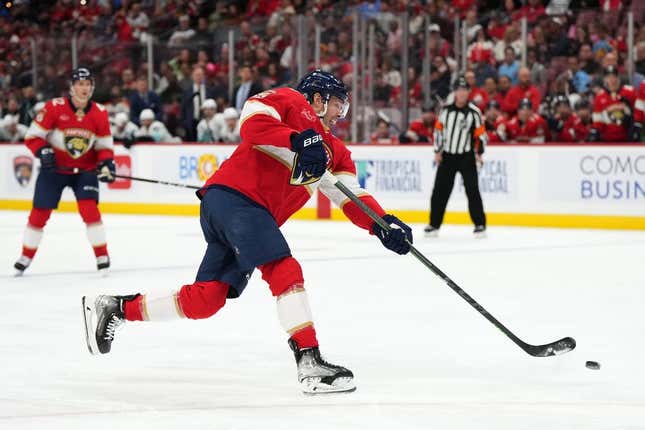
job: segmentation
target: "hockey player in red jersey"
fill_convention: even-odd
[[[643,140],[642,134],[645,123],[645,81],[642,81],[639,87],[638,96],[635,105],[634,125],[635,129],[633,130],[632,137],[633,141],[638,142]]]
[[[554,115],[550,116],[547,121],[550,131],[550,141],[559,142],[581,142],[587,140],[587,131],[581,119],[572,111],[570,103],[568,99],[565,95],[557,95],[553,102]]]
[[[506,123],[507,135],[508,141],[535,143],[544,143],[548,129],[546,122],[540,115],[533,112],[532,104],[530,100],[525,98],[520,102],[517,115]]]
[[[41,169],[36,182],[33,204],[24,235],[22,253],[14,266],[20,276],[29,265],[36,254],[44,229],[53,209],[57,208],[64,188],[69,187],[73,189],[78,205],[79,212],[87,227],[87,235],[96,257],[98,270],[105,274],[110,264],[106,242],[106,237],[97,203],[99,198],[98,181],[114,182],[115,167],[113,159],[113,144],[107,110],[102,106],[90,100],[94,89],[94,80],[88,68],[78,68],[72,72],[70,97],[50,99],[29,127],[25,140],[26,145],[40,161]]]
[[[507,136],[506,127],[506,119],[501,111],[501,107],[498,101],[493,99],[488,101],[485,112],[485,119],[484,123],[489,143],[490,142],[501,142],[505,141]]]
[[[616,67],[608,66],[604,72],[605,89],[596,94],[593,104],[593,122],[590,134],[590,141],[614,142],[625,142],[633,140],[640,132],[640,124],[634,121],[634,108],[636,100],[636,94],[632,86],[626,85],[621,85]]]
[[[254,269],[258,268],[276,300],[279,321],[289,336],[289,344],[295,355],[299,380],[305,393],[354,391],[353,373],[345,368],[322,360],[304,285],[304,278],[300,264],[293,256],[278,227],[306,203],[317,188],[338,205],[353,223],[377,236],[385,247],[401,255],[409,252],[412,239],[411,229],[392,215],[387,215],[378,203],[359,185],[350,152],[340,140],[331,134],[330,129],[348,110],[348,92],[342,82],[329,73],[315,70],[303,78],[296,90],[289,88],[272,89],[252,97],[245,103],[240,117],[242,142],[233,154],[197,193],[201,200],[200,222],[208,246],[194,282],[162,296],[143,295],[82,297],[88,347],[93,354],[110,352],[116,328],[126,321],[176,319],[180,318],[201,319],[210,317],[225,305],[226,299],[240,297]],[[395,229],[386,232],[361,211],[356,204],[350,201],[323,175],[327,169]]]

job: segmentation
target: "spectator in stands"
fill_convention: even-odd
[[[514,23],[511,23],[506,29],[503,40],[498,41],[495,45],[493,49],[496,61],[499,62],[505,61],[507,57],[506,48],[513,48],[515,54],[514,54],[513,58],[515,58],[518,52],[520,52],[522,44],[519,33]]]
[[[502,107],[502,109],[510,115],[512,115],[517,111],[520,101],[526,98],[531,100],[533,112],[538,110],[541,100],[541,95],[538,89],[531,83],[530,72],[528,68],[521,67],[518,73],[518,85],[511,88],[506,95]]]
[[[476,83],[478,87],[483,87],[488,79],[492,79],[496,81],[498,77],[497,69],[490,63],[486,62],[478,62],[473,64],[473,70],[475,73]]]
[[[197,141],[201,143],[208,142],[216,142],[220,140],[219,129],[220,127],[216,118],[217,110],[217,104],[214,99],[207,99],[201,104],[202,118],[197,126]]]
[[[548,132],[548,127],[544,119],[539,115],[534,112],[531,99],[525,98],[520,101],[517,115],[507,122],[506,125],[508,136],[508,141],[515,142],[544,143]]]
[[[531,80],[534,84],[540,88],[544,88],[546,85],[548,76],[547,71],[544,65],[538,61],[537,57],[537,53],[535,49],[531,48],[527,50],[527,66],[531,72]]]
[[[377,121],[375,130],[370,136],[370,142],[373,144],[388,144],[397,143],[396,140],[390,130],[390,126],[389,122],[382,118],[379,118]]]
[[[512,87],[510,78],[505,75],[501,75],[498,80],[497,87],[497,96],[494,98],[499,101],[502,107],[504,106],[504,101],[509,92]]]
[[[498,90],[497,79],[493,78],[489,78],[485,80],[483,87],[487,95],[488,103],[493,100],[497,101],[497,103],[500,107],[503,101],[504,97]],[[510,80],[506,77],[506,81],[510,87]]]
[[[389,31],[387,37],[386,45],[389,52],[396,55],[400,55],[401,50],[402,38],[402,30],[400,26],[397,18],[390,21],[389,27]]]
[[[130,26],[132,30],[133,37],[141,42],[145,42],[147,37],[147,32],[150,22],[148,15],[143,11],[140,3],[136,2],[131,4],[130,9],[127,16],[127,21]]]
[[[445,58],[441,56],[436,56],[433,60],[431,68],[431,92],[433,96],[437,96],[445,100],[450,92],[451,72]]]
[[[486,104],[484,123],[489,142],[501,142],[506,141],[506,121],[501,111],[501,105],[496,99],[492,99]]]
[[[0,127],[0,142],[8,142],[15,143],[23,141],[28,128],[26,125],[20,124],[16,115],[6,114],[2,120]]]
[[[376,77],[376,81],[374,87],[374,92],[373,99],[374,103],[380,106],[384,106],[388,104],[390,100],[392,93],[392,87],[387,81],[383,73],[377,73]]]
[[[554,98],[552,110],[554,114],[546,119],[549,127],[549,131],[550,141],[561,142],[578,142],[586,140],[585,128],[578,116],[572,111],[568,98],[564,95],[559,95]]]
[[[613,47],[611,43],[611,39],[608,34],[608,30],[604,24],[599,22],[600,23],[596,23],[596,39],[593,45],[592,49],[593,53],[597,58],[601,58],[607,53],[613,51]]]
[[[186,46],[189,42],[196,34],[195,30],[190,27],[190,19],[188,15],[183,15],[179,17],[179,26],[172,34],[169,39],[168,44],[170,47]]]
[[[236,109],[231,107],[227,107],[221,115],[221,122],[219,131],[220,135],[220,141],[224,143],[240,143],[239,117],[238,113]]]
[[[24,125],[28,127],[31,123],[34,117],[33,108],[38,101],[35,96],[34,89],[30,82],[25,82],[25,86],[21,89],[22,97],[22,102],[19,109],[19,123]]]
[[[422,114],[420,118],[413,121],[409,125],[408,130],[400,135],[399,138],[400,143],[433,143],[433,137],[434,125],[436,121],[435,103],[431,102],[432,103],[422,105]]]
[[[476,86],[475,73],[469,70],[464,75],[467,82],[470,87],[469,101],[473,102],[479,109],[483,112],[488,102],[488,96],[487,92],[483,89]]]
[[[235,89],[233,94],[235,107],[238,111],[241,111],[244,104],[247,99],[259,93],[263,90],[261,86],[253,80],[253,73],[251,69],[251,65],[245,62],[239,70],[240,84]]]
[[[136,82],[136,92],[131,95],[129,99],[130,109],[130,117],[133,122],[138,123],[140,112],[144,109],[151,109],[155,114],[157,120],[162,120],[162,110],[161,101],[158,95],[153,91],[149,90],[147,77],[141,75]]]
[[[599,63],[595,60],[591,45],[588,43],[583,43],[580,47],[578,56],[579,62],[579,68],[590,76],[597,76],[601,69]]]
[[[479,25],[475,26],[476,34],[473,42],[468,47],[467,54],[468,60],[472,63],[489,63],[494,61],[493,50],[493,44],[488,38],[484,29]]]
[[[446,57],[450,55],[451,51],[451,45],[446,39],[441,36],[440,27],[437,23],[433,23],[428,26],[429,34],[429,41],[428,41],[431,59],[437,56],[441,56]]]
[[[138,131],[135,133],[137,141],[146,142],[176,143],[180,143],[181,139],[177,137],[173,137],[162,122],[155,120],[155,113],[150,109],[145,109],[140,113],[139,120],[141,125]]]
[[[581,94],[585,93],[589,90],[589,86],[591,82],[591,77],[585,72],[579,68],[578,56],[573,55],[573,56],[568,57],[568,68],[565,72],[566,77],[570,83],[570,85],[576,92]]]
[[[200,110],[202,103],[209,98],[215,99],[214,90],[206,85],[204,71],[201,67],[195,67],[192,72],[192,78],[191,83],[187,89],[183,92],[181,104],[181,121],[184,128],[186,141],[195,141],[197,137],[196,131],[197,125],[200,119]]]
[[[131,68],[127,68],[122,71],[121,76],[121,87],[120,94],[127,99],[129,99],[131,95],[136,92],[136,83],[134,74]]]
[[[198,19],[196,32],[194,36],[191,40],[191,44],[195,44],[197,46],[201,48],[206,48],[214,42],[214,37],[213,32],[209,31],[207,18],[203,17],[199,17]]]
[[[507,46],[504,51],[504,61],[499,65],[498,70],[498,75],[505,75],[509,77],[513,85],[516,85],[518,81],[519,63],[516,59],[516,52],[513,47]]]
[[[124,112],[118,112],[114,117],[113,123],[111,126],[111,131],[114,141],[123,143],[127,148],[134,142],[139,128],[137,126],[134,122],[130,121],[128,114]]]

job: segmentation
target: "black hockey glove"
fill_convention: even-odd
[[[372,231],[381,241],[386,248],[398,254],[402,255],[408,253],[413,242],[412,229],[392,214],[386,214],[381,218],[392,227],[388,232],[376,223],[373,224]]]
[[[54,170],[56,166],[54,150],[51,146],[44,146],[37,151],[37,156],[40,160],[41,164],[41,169],[43,170],[50,171]]]
[[[294,160],[294,164],[292,172],[291,184],[296,185],[303,185],[312,183],[318,181],[322,176],[326,169],[328,161],[328,155],[325,149],[323,138],[319,133],[312,129],[307,129],[300,133],[291,135],[291,149],[297,154]]]
[[[113,159],[106,159],[99,164],[97,170],[97,176],[100,181],[104,182],[111,183],[115,181],[116,169],[115,164]]]

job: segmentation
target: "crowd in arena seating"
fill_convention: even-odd
[[[378,117],[369,142],[432,142],[433,121],[440,106],[450,98],[451,84],[460,72],[453,19],[458,16],[466,27],[466,77],[471,87],[471,100],[484,112],[490,140],[540,143],[546,141],[584,142],[589,141],[643,141],[640,128],[645,102],[645,6],[630,0],[503,0],[412,0],[342,1],[320,0],[183,1],[173,0],[96,0],[81,6],[73,0],[21,1],[2,9],[0,21],[0,141],[19,141],[22,128],[30,124],[37,103],[67,93],[72,60],[70,40],[76,37],[79,63],[90,67],[96,75],[95,99],[108,107],[115,136],[129,143],[145,140],[164,141],[239,142],[238,116],[245,99],[264,90],[294,82],[294,16],[304,14],[310,39],[316,22],[322,27],[320,66],[340,77],[348,86],[352,80],[352,30],[353,10],[375,25],[377,51],[372,96],[374,108],[401,108],[401,61],[404,48],[410,53],[407,73],[409,106],[417,113],[403,133],[396,133],[387,118]],[[634,13],[636,58],[631,82],[627,74],[627,10]],[[426,15],[430,18],[428,47],[430,54],[430,105],[425,105],[422,72],[424,58]],[[526,68],[520,64],[522,16],[528,20]],[[154,39],[153,86],[149,88],[146,43]],[[409,11],[409,46],[403,46],[400,14]],[[235,50],[235,88],[228,89],[229,49]],[[235,46],[228,46],[226,34],[231,25],[236,29]],[[348,140],[348,121],[339,123],[337,133]],[[620,125],[625,132],[608,131],[603,122]],[[35,82],[32,72],[35,51],[38,71]],[[606,97],[614,92],[618,98],[614,104]]]

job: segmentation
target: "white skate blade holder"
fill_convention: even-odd
[[[83,296],[82,301],[82,310],[83,312],[86,340],[89,352],[94,355],[99,355],[99,350],[96,340],[96,315],[94,310],[95,298]]]
[[[310,395],[345,393],[355,392],[356,387],[353,382],[353,378],[341,377],[334,380],[332,384],[328,384],[321,382],[321,378],[317,377],[312,377],[308,378],[305,378],[301,383],[303,394]]]

